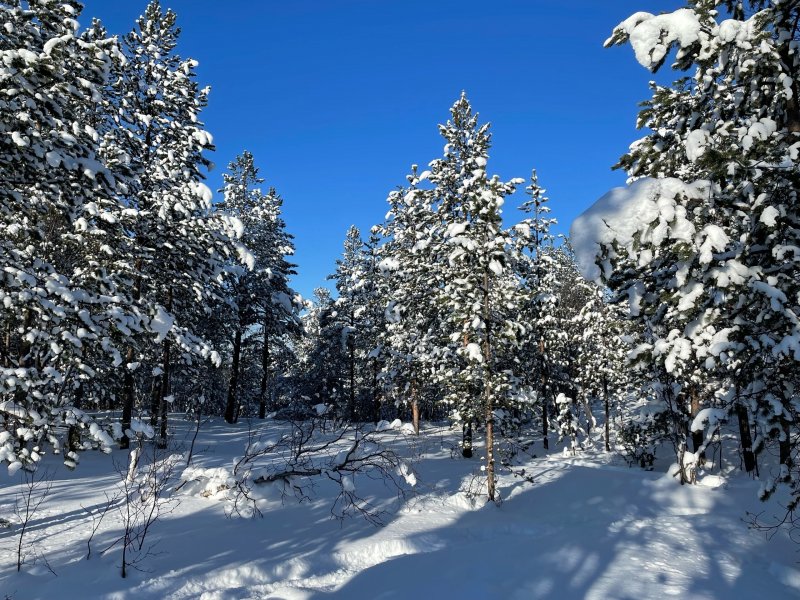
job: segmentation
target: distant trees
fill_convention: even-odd
[[[483,432],[488,497],[495,500],[495,431],[515,432],[541,414],[545,446],[557,398],[569,398],[570,436],[577,448],[578,417],[582,411],[589,428],[596,423],[590,402],[618,391],[617,376],[610,373],[621,362],[612,360],[597,371],[599,381],[581,378],[580,367],[591,360],[583,352],[596,352],[595,343],[583,343],[587,331],[581,330],[584,306],[592,303],[596,315],[602,313],[602,294],[591,284],[583,283],[570,253],[557,245],[549,229],[554,220],[548,217],[547,199],[533,174],[525,209],[533,215],[508,230],[502,226],[501,207],[524,180],[503,181],[486,173],[490,143],[489,124],[480,124],[464,94],[451,107],[451,119],[439,128],[445,142],[443,157],[432,161],[425,172],[413,165],[405,186],[390,193],[387,220],[374,229],[370,242],[365,245],[357,228],[350,227],[335,275],[337,300],[319,291],[318,300],[305,319],[310,338],[302,343],[306,372],[302,389],[310,402],[329,404],[340,418],[361,420],[400,410],[409,416],[417,434],[422,414],[449,418],[463,428],[462,453],[471,457],[474,432]],[[613,337],[611,326],[599,321],[592,326],[597,336]]]

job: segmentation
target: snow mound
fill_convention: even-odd
[[[227,495],[227,491],[235,485],[235,481],[228,469],[219,467],[215,468],[205,468],[187,467],[183,472],[181,476],[180,492],[186,495],[208,498],[223,498]]]
[[[404,423],[400,428],[400,432],[406,435],[415,435],[416,433],[414,426],[412,423]]]

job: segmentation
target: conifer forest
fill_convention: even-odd
[[[466,91],[455,94],[428,131],[440,154],[414,155],[374,202],[386,216],[368,229],[348,228],[334,269],[309,298],[296,291],[295,239],[282,211],[293,200],[269,181],[271,168],[245,147],[225,166],[219,191],[209,184],[216,139],[204,127],[204,111],[213,98],[181,48],[181,19],[164,0],[146,3],[128,31],[109,31],[76,0],[3,0],[0,4],[0,599],[478,598],[786,598],[800,596],[800,11],[798,0],[684,0],[665,13],[636,12],[606,33],[605,52],[631,52],[639,67],[658,75],[640,106],[629,106],[638,137],[612,166],[628,177],[559,229],[559,197],[550,197],[534,163],[517,179],[493,174],[493,127]]]

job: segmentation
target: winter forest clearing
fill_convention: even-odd
[[[113,35],[72,0],[0,1],[0,462],[0,593],[6,598],[405,598],[422,596],[472,598],[744,598],[800,596],[797,507],[800,502],[800,169],[800,2],[793,0],[695,0],[664,14],[637,12],[614,28],[605,46],[630,45],[639,65],[661,76],[668,62],[677,73],[675,83],[654,82],[639,115],[640,136],[615,165],[629,177],[574,218],[568,236],[560,233],[535,169],[527,179],[490,175],[491,129],[461,92],[438,128],[444,151],[387,183],[386,216],[366,233],[350,226],[329,289],[319,287],[311,300],[296,292],[295,240],[283,217],[284,199],[261,176],[254,153],[244,150],[227,165],[217,197],[206,182],[215,142],[202,123],[210,92],[198,83],[198,61],[181,57],[176,13],[152,1],[127,35]]]

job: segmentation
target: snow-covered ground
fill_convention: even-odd
[[[432,598],[560,598],[634,599],[651,598],[800,598],[800,573],[798,548],[780,533],[767,542],[763,534],[746,529],[744,511],[772,510],[756,501],[757,482],[708,476],[695,486],[680,486],[672,477],[628,467],[615,456],[595,451],[573,458],[555,454],[530,458],[498,480],[503,501],[498,505],[473,504],[466,493],[479,469],[479,455],[468,461],[453,451],[458,437],[447,429],[428,426],[419,438],[394,429],[380,434],[394,448],[412,458],[418,484],[399,499],[397,490],[359,475],[354,480],[355,489],[385,511],[381,528],[356,517],[341,521],[331,518],[333,483],[321,478],[312,499],[302,503],[282,498],[275,484],[260,487],[262,518],[229,517],[229,504],[219,498],[197,495],[197,485],[186,485],[172,496],[180,501],[153,525],[147,539],[156,543],[124,580],[120,576],[120,544],[101,555],[102,550],[120,536],[120,514],[115,508],[106,515],[92,541],[92,556],[86,560],[92,518],[121,481],[111,458],[125,471],[127,452],[116,450],[112,456],[86,453],[76,471],[69,472],[52,456],[43,465],[52,470],[53,488],[30,522],[24,540],[26,564],[16,573],[18,526],[0,529],[0,598],[16,600],[90,598],[125,599],[292,599],[325,597],[349,599]],[[248,428],[214,421],[202,427],[196,445],[196,467],[229,467],[242,451]],[[0,516],[10,518],[21,491],[20,474],[0,478]],[[256,427],[277,428],[271,421]]]

